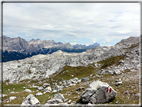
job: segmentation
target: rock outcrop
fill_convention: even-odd
[[[116,97],[116,91],[110,86],[106,83],[99,81],[95,81],[91,83],[85,90],[82,94],[81,97],[82,102],[85,103],[90,103],[94,104],[99,103],[103,103],[108,102]]]

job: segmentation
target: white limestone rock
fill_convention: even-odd
[[[33,92],[29,89],[26,89],[22,92],[30,92],[28,93]]]
[[[16,96],[11,96],[10,98],[9,96],[9,101],[16,99]]]
[[[50,86],[50,84],[48,83],[44,83],[43,86],[44,88],[48,86]]]
[[[39,96],[44,95],[40,92],[36,93],[36,96]]]
[[[49,92],[53,91],[52,90],[50,86],[48,86],[48,87],[44,89],[44,93]]]
[[[56,83],[55,82],[55,87],[53,89],[53,93],[60,91],[64,90],[63,89],[63,86],[56,85],[58,84]]]
[[[40,91],[44,89],[42,86],[41,87],[37,87],[38,91]]]
[[[39,101],[33,94],[29,94],[26,98],[22,103],[21,106],[35,106],[41,103]]]
[[[62,94],[58,93],[59,94],[55,94],[53,98],[47,101],[48,104],[55,104],[64,102],[65,100],[64,96]]]

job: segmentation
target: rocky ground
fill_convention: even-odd
[[[88,104],[86,105],[97,104],[139,104],[140,92],[139,85],[140,87],[140,71],[139,42],[137,38],[130,38],[123,40],[114,46],[110,47],[98,47],[92,50],[89,50],[86,52],[78,54],[71,54],[59,51],[50,55],[41,55],[35,56],[31,58],[27,58],[23,60],[15,61],[11,61],[4,64],[4,71],[3,94],[3,104],[18,104],[22,105],[26,104],[31,105],[39,104],[43,105],[56,104],[66,105],[73,104]],[[89,86],[89,91],[87,90]]]

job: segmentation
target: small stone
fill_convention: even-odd
[[[76,89],[76,91],[80,91],[80,90],[84,89],[84,87],[80,87]]]
[[[13,91],[8,94],[11,94],[16,93]]]
[[[40,92],[36,93],[36,96],[39,96],[44,95]]]
[[[26,89],[22,92],[33,92],[29,89]]]
[[[69,100],[68,103],[69,105],[71,102],[71,100]]]
[[[11,96],[10,98],[9,96],[9,101],[16,99],[16,96]]]

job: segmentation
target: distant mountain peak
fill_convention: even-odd
[[[32,39],[29,41],[37,41],[41,39],[39,39]]]

